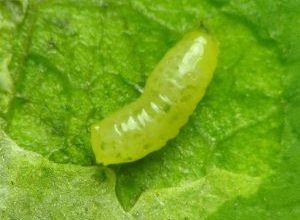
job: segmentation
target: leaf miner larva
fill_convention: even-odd
[[[187,122],[189,117],[204,94],[206,89],[212,78],[217,63],[218,47],[217,42],[207,32],[195,31],[186,34],[174,47],[169,50],[155,68],[148,78],[142,95],[138,99],[105,118],[101,121],[94,124],[91,131],[91,144],[96,157],[96,161],[105,165],[112,164],[123,163],[138,160],[146,155],[163,147],[167,141],[175,137],[178,133],[181,127]]]

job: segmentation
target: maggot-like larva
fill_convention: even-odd
[[[212,36],[205,31],[194,31],[187,34],[173,47],[164,56],[147,79],[143,94],[136,100],[110,115],[92,126],[91,135],[91,144],[96,157],[96,161],[105,165],[112,164],[123,163],[138,160],[146,155],[163,147],[167,141],[173,138],[178,134],[180,129],[186,122],[198,103],[204,95],[205,91],[211,80],[217,63],[218,45]]]

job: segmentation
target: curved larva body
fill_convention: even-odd
[[[186,122],[200,100],[203,96],[208,85],[212,78],[217,61],[217,43],[206,33],[197,31],[186,34],[183,39],[170,49],[156,67],[148,79],[143,94],[135,101],[92,126],[92,133],[91,140],[97,163],[110,164],[122,163],[137,160],[154,151],[159,149],[165,145],[167,141],[175,137],[178,133],[180,129]]]

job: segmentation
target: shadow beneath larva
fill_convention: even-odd
[[[135,204],[138,200],[142,193],[146,191],[151,188],[151,183],[156,177],[155,175],[159,176],[162,172],[163,167],[160,163],[164,163],[164,158],[163,156],[168,149],[174,147],[171,142],[169,144],[159,151],[152,152],[144,158],[133,162],[117,165],[110,165],[109,167],[115,172],[116,176],[115,190],[116,196],[121,205],[125,211],[129,211]],[[154,170],[157,170],[156,174],[153,173]]]
[[[141,195],[145,192],[149,190],[165,188],[177,186],[188,181],[193,181],[206,175],[206,168],[207,156],[210,155],[211,148],[204,139],[193,131],[198,120],[198,116],[196,114],[191,117],[189,121],[180,131],[180,132],[176,138],[171,140],[161,149],[151,153],[145,157],[137,161],[129,163],[109,166],[116,174],[116,178],[115,191],[117,198],[124,210],[129,211],[136,203]]]

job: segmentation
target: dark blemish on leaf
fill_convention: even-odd
[[[110,6],[109,2],[104,0],[105,1],[101,1],[100,6],[102,9],[106,9]]]
[[[103,170],[98,173],[99,174],[94,175],[94,176],[97,181],[104,182],[108,179],[108,177],[105,171]]]
[[[53,18],[51,21],[52,25],[60,31],[63,35],[68,36],[76,36],[77,34],[76,30],[74,29],[67,18]]]
[[[99,179],[103,182],[107,180],[108,178],[108,177],[105,171],[102,171],[99,175]]]
[[[47,45],[48,49],[57,49],[58,51],[58,48],[56,42],[52,39],[51,38],[47,41]]]
[[[51,177],[55,174],[54,173],[52,169],[48,167],[43,167],[45,168],[42,168],[41,172],[41,176],[44,177]]]
[[[134,217],[138,217],[140,214],[138,210],[137,212],[136,212],[132,214]]]

